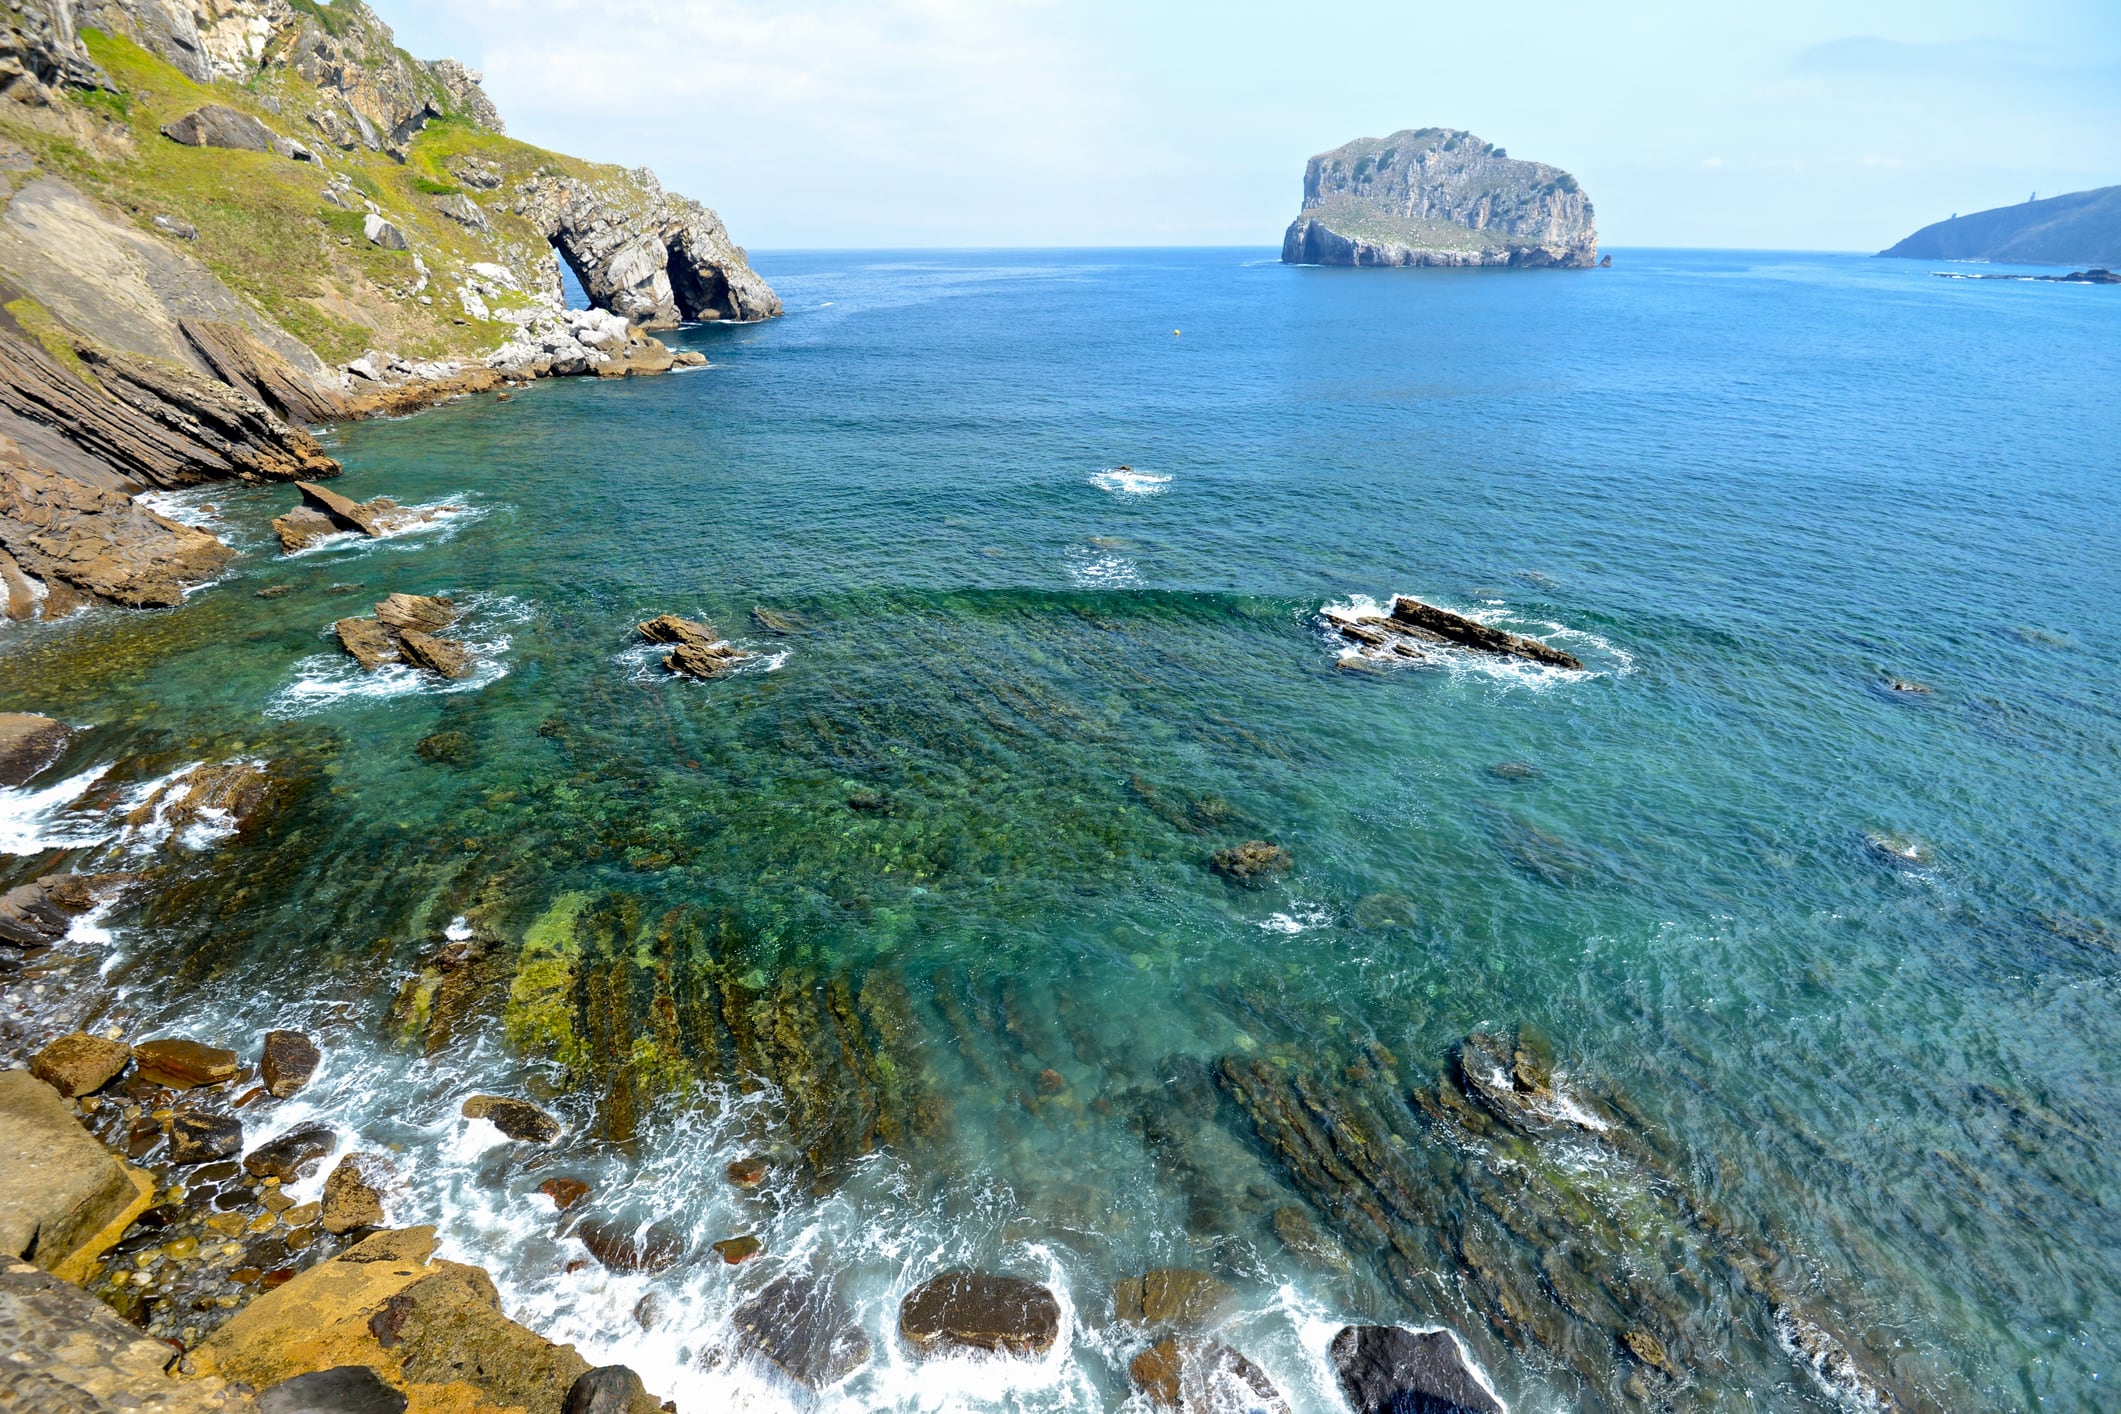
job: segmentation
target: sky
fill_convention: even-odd
[[[667,186],[719,208],[737,241],[759,249],[1129,245],[1276,245],[1299,203],[1304,160],[1353,138],[1424,126],[1453,126],[1576,175],[1592,197],[1604,245],[1872,251],[1949,214],[2121,182],[2121,0],[1779,0],[1763,3],[1341,0],[1329,6],[1178,0],[369,0],[414,55],[457,57],[480,70],[514,137],[590,159],[653,166]]]

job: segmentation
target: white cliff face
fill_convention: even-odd
[[[1585,266],[1598,260],[1593,206],[1572,175],[1550,165],[1510,158],[1504,150],[1460,129],[1405,130],[1383,139],[1360,139],[1311,159],[1306,168],[1302,209],[1284,237],[1284,262],[1363,265]]]

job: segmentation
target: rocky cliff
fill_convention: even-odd
[[[1402,131],[1382,139],[1362,138],[1310,159],[1305,172],[1302,208],[1284,236],[1283,263],[1376,266],[1588,266],[1597,263],[1597,240],[1592,203],[1571,174],[1545,164],[1510,158],[1504,150],[1460,129],[1429,128]]]
[[[674,354],[646,332],[690,321],[771,318],[782,306],[711,209],[664,189],[651,171],[594,165],[509,139],[477,73],[454,61],[420,62],[398,48],[387,25],[358,0],[0,0],[0,522],[36,507],[37,522],[0,527],[8,616],[61,613],[89,595],[124,603],[164,603],[214,558],[146,515],[119,516],[108,497],[217,479],[315,478],[336,473],[302,424],[399,411],[515,377],[659,372],[698,356]],[[75,518],[85,559],[19,549],[62,534]],[[597,310],[565,310],[558,261],[573,267]],[[47,485],[56,474],[97,497]],[[70,564],[99,568],[68,581]]]
[[[2121,266],[2121,186],[2111,186],[1958,216],[1925,227],[1879,254],[1930,260],[1967,260],[2081,266]]]

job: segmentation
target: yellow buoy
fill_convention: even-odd
[[[1174,329],[1173,333],[1174,337],[1178,337],[1182,334],[1180,330]]]

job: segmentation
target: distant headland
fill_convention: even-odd
[[[1950,218],[1922,228],[1879,254],[1933,260],[1979,260],[2034,264],[2113,267],[2121,264],[2121,184],[2026,202]]]
[[[1302,207],[1284,236],[1283,263],[1364,266],[1430,266],[1583,267],[1599,263],[1593,205],[1574,177],[1557,167],[1509,157],[1506,151],[1462,129],[1427,128],[1397,132],[1383,139],[1360,138],[1308,160]]]

